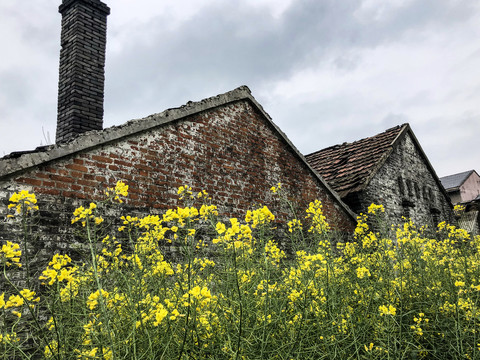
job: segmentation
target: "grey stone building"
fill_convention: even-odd
[[[384,205],[388,219],[392,223],[401,223],[402,217],[411,218],[416,224],[434,226],[441,221],[454,222],[454,217],[450,199],[408,123],[387,130],[380,134],[350,143],[345,143],[326,148],[306,156],[307,162],[316,170],[350,207],[356,213],[366,212],[369,205],[373,203]]]

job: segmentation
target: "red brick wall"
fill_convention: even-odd
[[[209,193],[222,214],[243,218],[246,210],[257,204],[267,205],[280,219],[284,210],[268,189],[280,181],[289,198],[304,209],[311,200],[318,199],[322,201],[327,218],[333,227],[350,232],[354,225],[350,216],[337,204],[298,156],[278,133],[248,101],[239,101],[160,126],[156,129],[70,156],[30,170],[7,181],[0,183],[2,202],[6,202],[13,191],[24,188],[34,191],[41,204],[50,212],[45,211],[46,222],[51,224],[49,236],[44,238],[45,244],[55,247],[54,241],[63,242],[70,237],[71,229],[70,221],[72,210],[87,200],[101,198],[106,187],[113,186],[119,179],[129,184],[129,195],[126,205],[129,209],[142,213],[158,212],[177,205],[177,187],[187,184],[197,191],[204,189]]]

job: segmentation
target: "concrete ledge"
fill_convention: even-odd
[[[220,106],[236,101],[245,99],[251,101],[264,115],[271,123],[271,118],[256,101],[251,94],[250,89],[246,86],[242,86],[229,92],[212,97],[196,102],[189,101],[187,104],[177,108],[168,109],[160,113],[154,114],[141,119],[137,119],[131,120],[120,126],[114,126],[101,130],[97,130],[86,132],[65,143],[39,148],[37,150],[13,153],[0,159],[0,180],[5,177],[10,176],[36,166],[72,155],[73,154],[104,145],[138,133],[147,131],[153,128]]]

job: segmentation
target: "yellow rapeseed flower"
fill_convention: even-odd
[[[387,305],[380,305],[379,308],[380,316],[389,315],[395,316],[396,314],[396,308],[391,305],[385,306]]]
[[[379,212],[384,213],[385,211],[384,206],[382,205],[377,205],[373,203],[368,207],[368,208],[367,212],[370,214],[375,215],[379,213]]]
[[[224,224],[220,222],[219,221],[216,225],[216,229],[217,233],[221,235],[225,233],[226,229],[226,228],[225,224]]]
[[[306,219],[311,219],[312,223],[308,231],[313,233],[322,234],[328,232],[330,229],[330,227],[326,220],[326,218],[323,213],[322,206],[321,202],[318,200],[313,201],[315,202],[310,202],[307,210],[306,211],[307,214]]]
[[[128,195],[128,185],[121,181],[118,181],[115,186],[115,188],[108,188],[105,192],[106,196],[121,203],[124,201],[119,197],[122,196],[127,197]]]
[[[192,199],[194,198],[192,189],[190,186],[186,185],[184,186],[180,186],[177,191],[177,195],[178,194],[180,199],[184,199],[186,197],[190,198],[188,199]]]
[[[2,342],[7,344],[11,344],[16,342],[20,342],[20,340],[17,336],[17,333],[15,332],[11,332],[13,333],[8,333],[4,334],[0,333],[0,344],[2,344]]]
[[[367,345],[364,345],[365,351],[368,352],[372,351],[372,350],[374,346],[373,342],[372,344],[371,342],[367,348]]]
[[[38,297],[34,298],[36,294],[35,292],[28,289],[24,289],[20,291],[20,293],[27,301],[32,302],[36,302],[40,301],[40,298]]]
[[[8,266],[13,265],[17,265],[15,266],[21,267],[20,259],[21,253],[20,246],[19,244],[8,241],[7,240],[6,244],[2,245],[2,248],[0,250],[0,263],[3,262]]]
[[[7,208],[15,208],[17,214],[21,214],[25,211],[27,213],[31,211],[38,210],[37,202],[35,194],[31,193],[27,190],[23,190],[18,193],[14,193],[9,199],[10,203]]]
[[[362,267],[358,267],[356,270],[357,276],[358,278],[363,279],[365,277],[370,277],[371,275],[369,269],[363,266]]]
[[[97,209],[97,205],[94,203],[90,203],[89,208],[85,208],[82,206],[78,207],[80,208],[75,209],[74,214],[73,212],[74,217],[71,221],[72,224],[76,223],[77,221],[81,221],[83,227],[84,225],[85,227],[87,219],[94,219],[93,210]]]
[[[4,301],[5,295],[5,293],[1,293],[3,294],[0,294],[0,311],[3,307],[4,309],[5,303],[5,299]]]
[[[278,183],[277,186],[278,187],[272,186],[270,189],[271,192],[275,194],[276,193],[281,189],[282,185],[281,183]]]
[[[297,219],[293,219],[293,220],[288,222],[288,231],[291,233],[300,229],[301,229],[302,225],[301,221]]]
[[[88,296],[87,302],[87,306],[89,307],[90,310],[96,309],[95,308],[98,304],[98,298],[100,297],[100,293],[98,289],[96,292],[92,293]],[[106,299],[109,297],[109,293],[106,291],[102,289],[101,288],[101,293],[103,298]]]
[[[11,295],[5,305],[5,309],[11,308],[14,307],[19,307],[23,305],[24,303],[24,302],[23,298],[19,295]]]

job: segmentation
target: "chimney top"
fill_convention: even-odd
[[[104,3],[99,0],[63,0],[61,5],[59,7],[59,12],[62,13],[70,6],[75,3],[80,2],[84,3],[88,6],[90,6],[96,8],[100,11],[102,11],[107,15],[111,14],[110,13],[110,8]]]

